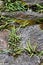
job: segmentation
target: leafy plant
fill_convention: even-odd
[[[28,8],[33,9],[31,10],[37,12],[42,13],[43,11],[43,5],[39,4],[36,4],[32,5]]]
[[[43,56],[43,51],[37,51],[37,45],[36,45],[33,47],[31,46],[30,41],[27,43],[27,47],[25,49],[31,57],[34,55]]]
[[[31,55],[29,56],[34,56],[32,55],[36,54],[36,50],[37,46],[35,44],[34,49],[31,45],[29,40],[26,46],[28,46],[24,49]]]
[[[6,29],[8,29],[13,27],[14,25],[15,19],[13,18],[8,17],[4,16],[0,16],[0,30],[8,28]]]
[[[22,50],[22,48],[20,48],[20,37],[17,35],[16,30],[15,28],[12,28],[10,32],[8,40],[8,44],[10,52],[9,53],[13,55],[13,56],[21,54]]]
[[[6,2],[5,0],[5,6],[3,10],[8,11],[26,11],[27,10],[27,6],[25,2],[24,5],[21,1],[17,1],[13,2],[11,0],[7,0]],[[25,6],[26,6],[26,7],[25,8]]]

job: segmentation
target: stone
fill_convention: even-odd
[[[35,25],[37,26],[34,25],[32,26],[28,26],[24,28],[21,28],[19,31],[19,32],[21,36],[21,42],[23,45],[23,47],[26,47],[26,43],[30,38],[30,42],[32,45],[37,44],[38,48],[36,49],[40,51],[43,50],[43,30],[40,29],[39,25]]]
[[[25,49],[26,45],[26,43],[29,39],[33,48],[35,42],[35,45],[37,42],[38,46],[37,50],[39,51],[43,50],[43,30],[40,29],[39,25],[35,25],[31,26],[28,26],[24,28],[20,28],[18,32],[18,34],[20,34],[21,39],[21,43]],[[43,59],[43,55],[42,57],[37,57],[39,56],[35,55],[32,57],[31,57],[25,53],[23,53],[23,54],[19,56],[16,58],[12,56],[10,56],[7,54],[0,54],[0,63],[5,63],[1,65],[39,65],[40,63]],[[8,35],[8,32],[6,31],[2,31],[4,32],[0,31],[0,39],[1,39],[5,40],[2,42],[6,41],[7,43],[7,39],[6,39]],[[41,61],[39,60],[41,59]]]
[[[6,48],[7,50],[8,41],[7,43],[8,31],[6,30],[2,30],[4,31],[0,31],[0,50],[3,50],[3,52]]]
[[[22,0],[28,3],[42,3],[43,1],[43,0]]]
[[[17,58],[9,56],[8,57],[7,59],[6,57],[4,64],[13,65],[39,65],[40,63],[40,58],[37,56],[33,56],[32,58],[24,53],[22,55],[17,57]],[[7,60],[7,64],[6,62]]]

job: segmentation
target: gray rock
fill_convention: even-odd
[[[30,26],[28,26],[24,28],[20,28],[19,32],[18,33],[20,34],[21,38],[21,42],[24,48],[25,46],[26,48],[26,43],[30,38],[30,40],[32,47],[35,46],[33,45],[37,43],[38,45],[37,51],[38,49],[39,51],[43,50],[43,29],[42,31],[39,27],[39,25],[33,26],[35,25],[28,27]],[[42,61],[43,57],[39,57],[35,55],[32,57],[29,56],[24,53],[23,54],[17,57],[17,58],[10,56],[9,56],[6,54],[0,54],[0,63],[5,63],[0,65],[39,65],[40,63],[40,58]],[[1,39],[3,37],[5,41],[5,37],[2,36],[4,35],[0,35]],[[4,32],[4,34],[5,34],[5,33]]]
[[[22,39],[21,40],[22,45],[23,43],[23,47],[26,47],[26,43],[30,38],[30,44],[31,42],[32,46],[37,43],[37,47],[39,48],[36,49],[40,51],[43,50],[43,30],[40,29],[39,25],[35,25],[37,26],[34,25],[32,26],[28,27],[30,26],[28,26],[24,28],[21,28],[19,31],[20,34]]]
[[[6,57],[8,57],[8,55],[4,54],[0,54],[0,63],[4,63]]]
[[[43,1],[43,0],[22,0],[28,3],[42,3]]]
[[[43,30],[40,29],[38,25],[34,26],[32,31],[30,33],[30,39],[32,44],[37,43],[38,48],[36,49],[39,51],[43,50]]]
[[[23,55],[17,57],[16,59],[10,56],[11,57],[7,58],[7,60],[5,59],[6,62],[8,59],[8,62],[7,63],[5,62],[5,64],[12,65],[39,65],[40,61],[40,58],[37,56],[33,56],[32,58],[24,53],[25,54],[21,54]]]
[[[43,51],[43,30],[40,29],[39,25],[34,25],[29,27],[28,25],[26,28],[22,28],[20,29],[21,39],[22,37],[21,42],[24,48],[26,47],[26,43],[29,39],[30,41],[30,42],[32,46],[32,47],[37,44],[37,51]],[[42,57],[41,58],[42,60]]]

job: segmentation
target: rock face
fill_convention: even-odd
[[[1,50],[5,50],[7,47],[7,41],[8,31],[6,30],[2,31],[0,31],[0,48]]]
[[[21,42],[24,48],[25,46],[26,48],[26,43],[30,38],[30,41],[33,47],[34,43],[36,44],[37,42],[38,46],[37,50],[41,51],[42,49],[43,51],[43,29],[42,31],[39,27],[39,25],[34,25],[32,26],[28,27],[30,26],[28,26],[24,28],[20,28],[19,33],[22,39],[21,38]],[[39,65],[40,63],[41,62],[39,57],[35,55],[32,57],[31,57],[25,53],[22,54],[16,58],[8,55],[9,54],[0,54],[0,65]],[[6,41],[5,42],[8,40],[6,39],[8,35],[8,32],[4,31],[2,32],[0,32],[0,39],[1,39],[5,40],[2,42]],[[3,44],[3,48],[8,48],[7,47],[7,45],[5,45],[5,47],[4,46]],[[43,59],[43,57],[40,58]],[[3,43],[5,44],[7,43],[5,43]]]
[[[41,50],[39,51],[43,50],[43,30],[40,29],[39,25],[33,26],[35,25],[29,27],[28,25],[27,27],[23,29],[21,27],[20,32],[22,39],[21,44],[22,42],[23,46],[26,46],[26,42],[30,39],[30,41],[32,45],[37,43],[38,47],[37,51],[38,50]]]
[[[43,0],[22,0],[28,3],[42,3],[43,1]]]
[[[24,54],[23,54],[17,58],[16,59],[11,56],[6,55],[8,54],[3,54],[1,55],[0,56],[0,63],[2,63],[2,65],[39,65],[40,61],[40,58],[37,56],[33,56],[31,59],[28,55]]]

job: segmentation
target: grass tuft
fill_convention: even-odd
[[[31,57],[35,55],[39,56],[43,56],[43,51],[37,51],[37,44],[34,44],[36,45],[32,47],[31,42],[30,44],[30,39],[27,44],[27,47],[25,49],[28,53],[30,56]]]
[[[18,31],[14,28],[12,28],[9,35],[8,44],[10,52],[8,52],[14,56],[16,55],[20,55],[22,51],[22,48],[20,46],[20,38],[17,34],[16,32]]]

